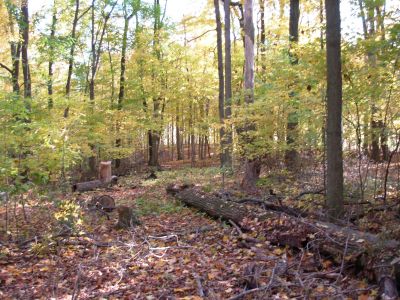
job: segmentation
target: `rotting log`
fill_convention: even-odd
[[[236,223],[240,223],[244,217],[249,215],[249,213],[245,207],[239,204],[232,202],[225,201],[213,195],[205,193],[195,188],[190,188],[187,186],[177,186],[172,185],[172,186],[167,187],[167,192],[173,195],[181,201],[189,206],[194,207],[200,210],[205,212],[209,215],[216,218],[220,218],[226,220],[231,220]]]
[[[109,184],[107,183],[105,183],[100,180],[92,180],[94,181],[83,182],[74,184],[72,187],[72,191],[75,192],[84,192],[93,190],[99,188],[104,188],[109,186]]]
[[[85,182],[77,183],[73,184],[72,189],[73,192],[84,192],[93,190],[101,188],[106,188],[116,183],[118,179],[116,176],[112,176],[111,182],[104,182],[100,180],[96,180]]]
[[[302,248],[307,245],[311,246],[310,250],[324,255],[333,259],[337,264],[356,265],[358,270],[371,275],[379,287],[381,299],[397,299],[399,295],[400,277],[400,242],[396,240],[384,240],[377,235],[330,223],[306,219],[299,216],[297,211],[282,212],[281,208],[277,205],[265,205],[268,217],[266,221],[269,222],[267,232],[260,232],[268,241],[284,246]],[[241,223],[245,217],[254,218],[251,212],[237,202],[231,201],[226,201],[187,185],[169,185],[166,191],[186,204],[205,212],[213,217],[231,220],[240,226],[247,227]],[[265,227],[257,226],[254,230],[261,231]],[[285,227],[282,217],[288,221]],[[242,201],[246,203],[255,201]]]

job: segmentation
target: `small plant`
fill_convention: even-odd
[[[59,224],[65,225],[73,229],[82,224],[82,217],[81,210],[80,206],[76,203],[70,200],[68,201],[62,201],[57,204],[58,208],[57,212],[53,216],[61,223]]]

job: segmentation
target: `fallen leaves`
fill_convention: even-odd
[[[298,226],[283,218],[275,220],[245,220],[244,225],[250,230],[243,234],[238,234],[236,229],[211,219],[195,210],[179,206],[179,211],[169,205],[173,200],[164,193],[165,181],[162,177],[151,185],[131,189],[129,183],[108,193],[120,203],[135,207],[139,198],[141,206],[152,203],[142,211],[143,226],[137,227],[131,231],[116,231],[112,229],[115,219],[109,221],[95,215],[84,215],[84,223],[79,229],[82,233],[87,232],[98,241],[112,243],[113,247],[102,248],[90,243],[66,243],[68,239],[62,238],[49,241],[55,250],[40,256],[29,253],[29,249],[7,248],[0,260],[0,281],[2,298],[40,299],[52,295],[56,298],[69,298],[74,291],[78,273],[80,269],[80,299],[121,299],[129,297],[133,299],[164,299],[168,296],[173,296],[177,299],[200,300],[212,296],[216,299],[227,299],[242,292],[245,288],[244,283],[244,266],[254,263],[260,268],[259,284],[268,285],[272,277],[275,283],[269,290],[272,299],[286,299],[298,297],[303,291],[296,275],[308,276],[317,270],[313,255],[308,252],[294,251],[290,249],[274,246],[271,240],[279,235],[286,234],[286,238],[300,245],[307,236]],[[309,287],[314,293],[329,294],[336,294],[329,286],[335,279],[328,278],[312,278],[315,282]],[[48,224],[52,224],[49,214],[50,207],[46,214],[33,215],[36,219],[32,223],[44,233],[49,231]],[[335,264],[330,260],[322,260],[322,267],[326,272],[334,270]],[[194,274],[198,275],[207,297],[200,297]],[[354,279],[343,282],[345,288],[367,288],[357,286],[358,281]],[[359,294],[359,299],[366,300],[371,293]],[[199,181],[210,181],[202,174]],[[83,197],[91,198],[93,194],[89,193]],[[82,241],[89,241],[87,237],[82,237]],[[68,241],[74,241],[75,237],[70,237]],[[186,179],[187,175],[183,173],[182,178]],[[205,232],[199,228],[208,228]]]

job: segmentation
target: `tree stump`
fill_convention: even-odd
[[[104,162],[100,162],[99,169],[99,180],[103,182],[104,183],[110,183],[112,179],[112,171],[111,166],[112,162],[110,161],[102,161]]]

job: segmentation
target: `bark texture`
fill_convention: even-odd
[[[253,11],[253,0],[246,0],[244,4],[244,22],[245,44],[245,57],[244,80],[245,106],[254,103],[254,42],[255,38],[254,34]],[[259,177],[261,169],[261,162],[258,157],[252,158],[249,157],[249,153],[244,153],[246,161],[245,164],[245,172],[241,183],[241,187],[248,191],[256,190],[256,182]],[[242,135],[245,136],[255,129],[255,124],[251,122],[245,125]],[[242,142],[250,144],[253,143],[253,138],[247,136]]]
[[[332,218],[336,218],[342,215],[343,211],[343,169],[342,146],[342,83],[341,60],[341,36],[340,1],[326,0],[325,5],[327,28],[326,27],[327,59],[327,208],[329,213]]]
[[[293,111],[289,113],[288,117],[287,128],[287,137],[286,141],[287,143],[288,149],[285,154],[285,158],[286,166],[291,170],[295,170],[297,166],[298,158],[298,154],[295,145],[297,141],[298,113],[298,106],[295,91],[291,91],[290,94],[291,104],[291,108]],[[290,8],[289,31],[289,43],[290,41],[289,55],[290,63],[294,65],[298,64],[298,59],[297,55],[293,51],[293,46],[298,43],[299,37],[299,28],[300,6],[300,0],[290,0]]]

